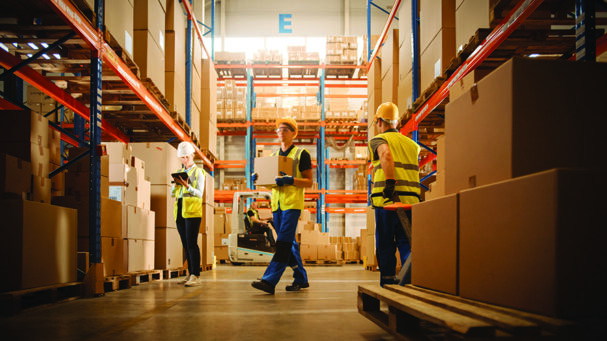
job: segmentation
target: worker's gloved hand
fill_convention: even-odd
[[[285,184],[289,185],[293,185],[294,182],[294,178],[291,176],[286,175],[286,173],[282,172],[281,171],[281,176],[275,178],[275,181],[278,186],[284,186]]]
[[[384,198],[389,200],[393,200],[394,195],[395,191],[395,186],[396,182],[395,179],[386,179],[385,184],[385,186],[382,193]]]
[[[257,173],[253,173],[251,176],[251,180],[254,184],[256,182],[258,178],[258,174]]]

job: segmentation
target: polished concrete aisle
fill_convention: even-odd
[[[103,297],[82,299],[27,311],[12,317],[0,318],[1,339],[8,340],[184,340],[394,340],[391,335],[359,314],[357,310],[357,288],[359,284],[378,283],[379,274],[364,270],[361,265],[327,266],[307,266],[311,287],[298,292],[286,292],[284,287],[291,282],[292,271],[287,269],[274,295],[268,295],[251,287],[250,283],[263,273],[264,267],[220,265],[215,270],[202,273],[204,283],[201,287],[187,288],[177,283],[180,279],[155,281],[125,290],[108,293]]]

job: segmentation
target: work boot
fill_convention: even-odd
[[[262,279],[258,281],[254,281],[250,284],[255,288],[261,290],[269,294],[273,295],[275,292],[275,286],[274,286],[270,283],[269,282]]]
[[[286,286],[286,291],[298,291],[304,288],[308,288],[309,287],[309,283],[295,283],[295,282],[290,285]]]
[[[200,277],[196,277],[195,275],[191,275],[189,280],[185,284],[186,287],[191,287],[198,286],[202,285],[202,279],[201,281]]]

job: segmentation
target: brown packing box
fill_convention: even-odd
[[[141,78],[149,78],[163,95],[165,92],[165,72],[164,67],[165,63],[163,50],[152,37],[151,31],[143,30],[134,30],[134,60],[140,70]]]
[[[37,176],[32,176],[32,193],[31,200],[36,202],[40,202],[50,204],[51,202],[51,181],[49,178]]]
[[[455,28],[445,28],[441,30],[426,48],[422,50],[421,56],[420,79],[420,92],[422,92],[428,88],[437,77],[443,76],[452,59],[455,57]]]
[[[0,117],[2,117],[4,122],[10,122],[10,124],[4,124],[0,125],[0,143],[5,142],[10,142],[14,143],[21,142],[30,142],[44,147],[48,147],[48,119],[31,111],[19,110],[0,110]],[[21,156],[10,153],[9,154],[19,157]]]
[[[483,0],[464,0],[459,4],[455,13],[456,43],[456,50],[460,51],[464,45],[468,44],[469,40],[476,32],[480,28],[484,28],[488,29],[490,26],[490,15],[491,1]]]
[[[100,233],[102,237],[108,237],[121,238],[127,235],[123,233],[123,225],[126,230],[126,211],[120,202],[102,197],[100,204],[100,222],[101,224]],[[53,197],[51,200],[52,204],[77,210],[78,212],[77,220],[78,224],[78,236],[85,237],[89,236],[89,206],[88,197],[84,198],[77,198],[73,196],[65,196],[61,197]],[[88,251],[88,247],[86,250],[79,251]]]
[[[116,40],[123,49],[127,52],[129,56],[133,56],[133,40],[134,18],[134,11],[133,4],[129,1],[107,1],[105,4],[105,14],[104,16],[106,28]]]
[[[204,233],[208,234],[212,236],[214,233],[214,205],[204,204],[203,205],[203,215],[200,229],[200,233]],[[214,239],[212,237],[211,243],[212,243]]]
[[[409,72],[399,79],[398,86],[398,95],[397,93],[398,102],[397,100],[399,111],[402,117],[406,110],[412,107],[413,101],[412,95],[413,89],[412,78],[412,74],[413,73]]]
[[[151,186],[150,182],[144,178],[144,169],[132,167],[127,172],[127,180],[124,204],[140,207],[146,209],[150,209],[151,191]]]
[[[201,79],[199,74],[195,72],[192,72],[192,78],[191,80],[192,84],[191,93],[192,103],[199,109],[201,106],[201,98],[202,94],[201,87]],[[192,127],[194,127],[195,126],[193,120],[192,121]]]
[[[185,96],[185,78],[184,73],[182,74],[178,73],[174,71],[165,71],[165,96],[169,104],[169,111],[173,112],[177,112],[181,118],[185,119],[186,101]]]
[[[454,193],[460,190],[558,167],[578,167],[582,159],[586,168],[602,168],[601,162],[585,161],[596,160],[596,150],[606,150],[607,146],[603,134],[603,127],[607,126],[607,118],[604,114],[602,97],[607,91],[607,85],[600,80],[607,79],[607,64],[599,63],[595,64],[515,58],[510,60],[478,82],[476,89],[457,98],[446,105],[446,133],[449,139],[449,147],[445,157],[445,187],[446,193]],[[594,148],[584,148],[567,137],[574,131],[584,131],[584,145]]]
[[[324,244],[322,245],[318,245],[317,250],[317,259],[320,260],[327,260],[331,261],[338,260],[337,253],[337,249],[336,245],[330,245]]]
[[[0,154],[0,193],[13,193],[21,196],[22,194],[31,192],[32,186],[31,180],[32,176],[31,167],[30,163],[7,154]]]
[[[124,239],[125,249],[126,271],[129,272],[142,271],[154,269],[155,262],[154,259],[154,252],[155,240]]]
[[[382,102],[392,102],[398,105],[398,85],[399,81],[398,76],[398,64],[389,67],[382,79]]]
[[[398,75],[398,67],[393,66],[399,64],[399,29],[392,29],[387,35],[382,48],[381,49],[381,55],[382,59],[381,66],[381,76],[383,80],[388,72],[396,72]]]
[[[4,276],[0,284],[0,291],[11,291],[64,283],[75,282],[77,273],[77,252],[76,248],[77,214],[75,210],[36,202],[21,200],[3,200],[0,206],[0,214],[3,218],[4,227],[10,226],[12,228],[4,228],[0,240],[0,258],[4,260],[5,271],[11,276]]]
[[[420,12],[420,48],[423,52],[432,40],[433,41],[441,29],[448,28],[455,29],[455,0],[420,0],[419,8]]]
[[[221,246],[214,245],[214,254],[217,260],[229,260],[229,248],[227,245]]]
[[[399,31],[399,44],[398,42],[399,50],[399,64],[407,70],[411,68],[412,62],[412,45],[411,41],[412,37],[411,33],[412,29],[411,21],[412,19],[412,6],[404,4],[401,4],[398,14],[399,19],[398,23]],[[419,13],[419,5],[418,7],[418,15]]]
[[[214,264],[214,236],[204,233],[199,233],[198,243],[201,253],[201,265],[205,266]]]
[[[149,240],[154,240],[154,218],[155,212],[139,207],[135,207],[127,204],[126,209],[127,216],[126,221],[127,221],[126,236],[128,239]]]
[[[479,69],[475,69],[465,76],[459,81],[452,85],[449,91],[449,99],[453,100],[470,90],[474,85],[493,70]]]
[[[106,148],[107,156],[108,154],[109,161],[108,161],[110,165],[119,164],[127,164],[130,159],[131,155],[131,145],[120,142],[104,142],[103,144]]]
[[[79,172],[88,174],[90,171],[90,157],[87,155],[77,162],[69,167],[69,172]],[[100,175],[107,177],[109,176],[109,169],[110,157],[108,152],[108,155],[99,156],[100,162]],[[75,148],[73,147],[68,149],[68,160],[72,160],[80,155],[89,151],[89,148]]]
[[[126,267],[124,256],[125,253],[124,248],[124,242],[122,238],[101,237],[101,260],[103,264],[104,274],[106,276],[120,275],[126,273]],[[86,238],[87,242],[88,238]]]
[[[607,301],[607,295],[603,289],[607,284],[605,269],[607,265],[603,250],[607,232],[601,225],[604,197],[607,187],[604,171],[553,169],[460,192],[459,293],[463,297],[545,315],[569,318],[596,316],[602,312]],[[592,179],[590,186],[580,185],[580,179]]]
[[[216,154],[217,136],[217,130],[216,123],[208,120],[204,120],[200,122],[200,136],[199,140],[200,146],[203,149],[211,151],[214,154]]]
[[[412,284],[418,286],[448,293],[454,295],[458,295],[457,281],[458,271],[457,267],[458,247],[458,195],[454,194],[417,204],[412,206],[412,242],[415,252],[411,253],[412,267]]]
[[[255,158],[254,163],[255,172],[259,175],[255,185],[265,186],[263,185],[275,185],[275,177],[280,176],[282,171],[288,175],[293,175],[293,159],[285,156],[271,156],[265,157]]]
[[[174,215],[175,198],[171,197],[171,185],[151,185],[151,210],[155,212],[155,226],[176,228],[176,221]]]
[[[213,206],[215,205],[214,200],[214,178],[209,174],[205,172],[205,181],[203,197],[203,203],[209,205]]]
[[[181,166],[176,149],[170,144],[162,142],[158,142],[156,143],[131,143],[132,152],[135,156],[143,161],[148,165],[154,165],[146,168],[145,171],[145,176],[148,177],[152,185],[170,185],[172,181],[172,178],[170,174],[178,170]]]
[[[165,27],[166,31],[182,31],[185,36],[186,22],[187,17],[184,14],[184,10],[183,10],[179,0],[166,0],[166,8]],[[195,15],[200,21],[201,19],[199,16]],[[185,52],[185,46],[184,49]]]
[[[164,227],[155,227],[155,269],[173,269],[182,267],[184,262],[183,255],[183,249],[177,229]]]
[[[30,148],[31,146],[30,157],[30,162],[32,166],[32,174],[37,176],[41,176],[48,177],[50,170],[50,149],[37,144],[31,143]]]
[[[165,11],[159,1],[153,0],[134,0],[134,14],[133,29],[141,31],[146,30],[150,32],[152,38],[161,49],[164,50],[165,20]],[[137,63],[140,68],[142,67]],[[164,66],[164,60],[162,64]]]
[[[67,195],[71,195],[80,198],[85,198],[85,199],[89,197],[89,179],[90,175],[88,173],[78,172],[72,172],[68,171],[65,175],[65,191]],[[109,197],[109,178],[101,175],[100,180],[100,193],[101,197]]]
[[[380,58],[375,59],[368,72],[368,82],[367,86],[369,97],[373,93],[377,94],[381,99],[382,75],[381,71],[382,67],[382,62]]]
[[[300,246],[300,251],[302,260],[307,261],[316,261],[318,256],[318,245],[302,244]]]

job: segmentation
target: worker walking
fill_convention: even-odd
[[[204,184],[205,171],[196,166],[194,162],[194,156],[195,150],[193,146],[190,142],[182,142],[178,145],[177,154],[181,161],[182,167],[176,172],[187,172],[188,178],[185,180],[179,177],[175,178],[175,184],[172,185],[171,196],[177,198],[174,208],[174,215],[176,219],[177,228],[186,256],[189,273],[183,283],[188,287],[197,286],[201,285],[200,276],[201,253],[197,242],[202,216]]]
[[[247,218],[249,225],[251,229],[251,233],[257,233],[261,232],[265,234],[267,238],[270,243],[270,246],[275,247],[275,241],[272,229],[270,225],[274,226],[270,220],[262,220],[259,215],[257,208],[258,208],[256,201],[253,201],[250,206],[247,212]]]
[[[304,188],[313,186],[313,179],[311,157],[308,151],[293,144],[293,139],[297,136],[298,128],[296,121],[291,118],[281,118],[276,121],[277,133],[281,145],[280,149],[272,154],[293,158],[293,176],[281,176],[275,178],[276,186],[272,187],[271,205],[274,225],[277,232],[276,251],[261,280],[251,282],[252,287],[274,295],[275,288],[287,266],[293,268],[293,283],[286,287],[286,291],[295,291],[309,287],[307,273],[303,266],[299,245],[295,240],[295,236],[298,220],[304,207]],[[255,173],[252,180],[256,180]]]
[[[380,285],[395,284],[396,260],[395,254],[397,247],[400,255],[401,264],[405,264],[411,250],[410,241],[407,237],[396,211],[383,209],[384,205],[392,204],[396,194],[402,204],[413,204],[420,201],[419,167],[418,158],[420,148],[418,144],[396,130],[399,118],[399,112],[397,106],[389,101],[380,105],[377,109],[374,119],[378,134],[369,141],[369,152],[374,172],[371,199],[372,205],[375,209],[376,236],[376,254],[380,271]],[[411,221],[411,212],[407,211],[408,217]]]

